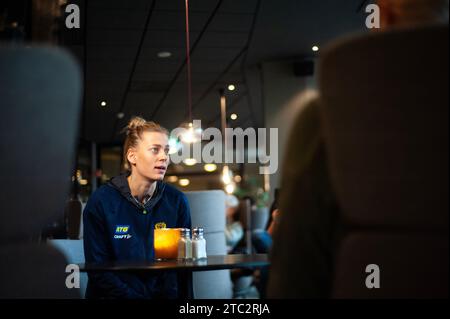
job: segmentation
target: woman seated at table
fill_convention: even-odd
[[[127,172],[113,178],[93,193],[88,202],[84,211],[84,246],[86,263],[98,263],[112,261],[150,261],[154,259],[153,234],[155,228],[191,228],[191,218],[187,199],[183,193],[162,181],[169,163],[168,131],[157,124],[135,116],[126,127],[126,137],[124,145],[124,161]],[[107,272],[100,273],[88,273],[89,279],[86,295],[87,298],[173,298],[182,297],[178,292],[176,272],[165,272],[157,275]]]

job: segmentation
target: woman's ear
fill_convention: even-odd
[[[136,163],[136,153],[134,149],[133,148],[129,148],[127,152],[127,158],[130,164],[135,165]]]

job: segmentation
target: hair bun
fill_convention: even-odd
[[[126,128],[126,132],[128,136],[131,132],[138,130],[144,126],[146,125],[147,121],[141,117],[137,116],[134,116],[129,122]]]

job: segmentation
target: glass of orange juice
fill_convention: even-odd
[[[181,236],[181,228],[160,228],[158,229],[154,229],[154,243],[155,259],[176,259],[178,255],[178,242]]]

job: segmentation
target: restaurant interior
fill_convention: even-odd
[[[392,0],[373,1],[253,0],[8,0],[0,2],[0,88],[2,176],[0,251],[0,299],[43,298],[71,299],[90,298],[86,287],[106,278],[105,274],[143,276],[161,272],[160,266],[177,274],[179,299],[306,299],[448,298],[448,187],[448,1],[430,0],[441,15],[413,15],[421,23],[402,22],[403,11],[389,11]],[[152,259],[119,258],[114,249],[124,249],[129,226],[127,221],[117,222],[108,263],[95,264],[87,253],[85,215],[93,207],[109,205],[91,200],[109,186],[113,177],[124,174],[129,152],[124,147],[128,122],[137,116],[166,128],[169,164],[155,193],[172,191],[187,200],[191,233],[204,234],[207,258],[180,257],[180,224],[175,235],[160,230],[158,224],[146,240],[151,243]],[[221,153],[212,160],[205,159],[212,149]],[[139,295],[116,293],[111,298],[124,298]],[[411,3],[426,3],[419,0],[401,0],[396,3]],[[140,297],[151,300],[155,295],[143,293]],[[146,215],[146,202],[138,203]],[[165,205],[176,205],[164,198]],[[181,127],[181,135],[172,132]]]

